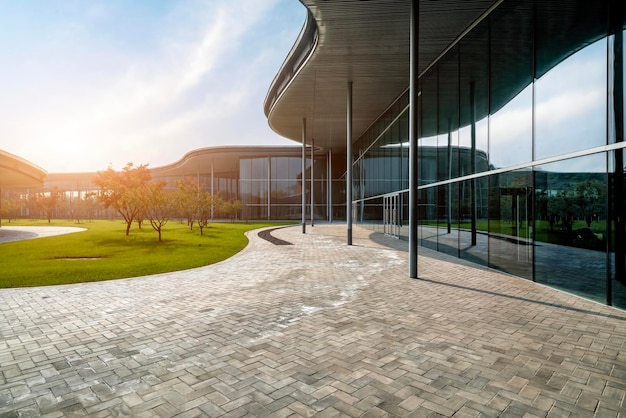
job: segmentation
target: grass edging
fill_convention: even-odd
[[[285,225],[290,223],[211,223],[201,236],[198,229],[191,230],[187,225],[171,221],[163,231],[163,241],[159,242],[156,232],[148,225],[140,229],[134,227],[128,237],[124,233],[124,224],[118,221],[104,221],[100,220],[77,225],[73,222],[55,221],[51,223],[30,221],[12,222],[10,226],[80,226],[88,229],[83,232],[18,241],[0,244],[0,288],[30,287],[88,282],[136,277],[188,269],[209,265],[225,260],[245,248],[248,242],[245,232],[269,226]]]

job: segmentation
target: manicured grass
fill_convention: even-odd
[[[146,222],[140,231],[134,224],[129,236],[125,236],[125,224],[118,221],[98,221],[76,224],[72,222],[54,221],[50,224],[44,221],[20,221],[2,225],[51,226],[74,226],[87,228],[87,231],[49,237],[0,244],[0,288],[52,285],[126,278],[187,269],[215,263],[230,257],[245,247],[248,241],[243,232],[266,226],[281,225],[276,223],[211,223],[201,237],[196,226],[192,232],[187,225],[172,221],[167,224],[163,231],[163,241],[159,243],[157,234]]]

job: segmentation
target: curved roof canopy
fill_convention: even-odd
[[[45,170],[17,156],[0,149],[0,189],[11,188],[24,188],[41,187],[47,174]]]
[[[307,24],[273,83],[265,103],[266,116],[272,129],[280,135],[301,142],[302,118],[307,117],[307,142],[314,137],[316,146],[329,147],[345,147],[347,81],[353,81],[353,131],[356,139],[409,85],[409,56],[410,0],[341,0],[337,1],[301,0],[310,12],[309,18],[317,25],[317,33],[314,39],[306,35]],[[497,1],[491,0],[451,0],[420,1],[420,73]],[[282,88],[273,98],[272,91],[277,86]],[[310,55],[303,57],[308,46],[312,51]],[[303,64],[294,72],[294,64]]]
[[[317,147],[345,148],[347,87],[349,81],[353,82],[353,140],[357,139],[409,85],[410,15],[411,0],[300,0],[309,9],[309,16],[297,41],[271,85],[265,101],[265,111],[270,127],[281,136],[302,142],[302,119],[307,118],[307,144],[314,138]],[[496,18],[498,24],[491,27],[492,50],[491,71],[497,82],[492,83],[489,103],[476,103],[481,112],[475,117],[482,118],[502,107],[531,82],[576,51],[607,35],[607,1],[560,0],[554,4],[543,2],[541,17],[527,19],[533,10],[533,1],[473,0],[419,0],[420,8],[419,35],[419,65],[418,72],[422,75],[462,38],[496,9],[501,11]],[[435,116],[423,114],[422,132],[424,136],[436,133],[424,131],[438,125],[427,119]],[[464,47],[464,53],[472,55],[472,48],[485,48],[487,43],[468,43]],[[531,52],[536,42],[543,48],[533,65]],[[456,93],[447,104],[444,93],[438,107],[455,106]],[[477,83],[488,83],[486,71]],[[535,30],[534,24],[540,25],[541,30]],[[520,35],[520,31],[535,37]],[[445,72],[439,79],[446,80]]]
[[[258,158],[270,156],[299,156],[301,152],[301,147],[297,146],[217,146],[198,149],[188,152],[179,160],[174,163],[150,169],[153,177],[181,176],[183,175],[192,176],[198,173],[205,174],[213,169],[215,173],[230,173],[239,171],[239,162],[240,158]]]

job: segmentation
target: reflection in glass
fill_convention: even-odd
[[[609,204],[609,211],[611,223],[611,228],[608,232],[609,236],[610,282],[611,289],[610,296],[612,305],[622,308],[626,308],[626,228],[625,224],[626,208],[626,181],[625,174],[626,168],[624,163],[625,159],[624,150],[617,150],[613,153],[610,163],[610,184],[611,188]]]
[[[555,67],[535,82],[535,160],[593,147],[601,146],[606,143],[607,79],[607,41],[604,39],[578,52],[562,63]]]
[[[520,170],[491,176],[489,182],[489,266],[493,267],[524,278],[532,279],[532,262],[533,258],[532,243],[532,170]]]
[[[535,171],[536,180],[535,231],[536,242],[535,253],[535,280],[603,303],[606,303],[606,265],[607,221],[606,154],[597,154],[545,165]]]
[[[501,168],[530,161],[532,161],[532,85],[526,88],[497,112],[489,117],[489,152],[490,164],[497,168]]]
[[[513,2],[504,2],[489,16],[490,34],[499,34],[489,38],[489,132],[489,152],[490,163],[497,168],[501,168],[530,161],[532,160],[532,106],[533,56],[534,16],[535,2],[531,0],[517,0]]]

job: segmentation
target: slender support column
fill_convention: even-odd
[[[346,147],[346,195],[346,213],[347,235],[347,245],[352,245],[352,180],[353,175],[352,172],[352,114],[352,82],[350,81],[347,85],[347,124]]]
[[[411,4],[410,45],[410,84],[409,145],[409,260],[409,278],[418,278],[418,230],[417,226],[418,222],[418,209],[417,205],[418,169],[417,165],[418,155],[418,125],[419,121],[418,116],[418,84],[419,72],[418,65],[419,43],[419,0],[412,0]]]
[[[471,142],[470,169],[472,174],[477,173],[476,164],[476,115],[475,92],[475,86],[474,82],[471,82],[469,88],[470,100]],[[471,229],[471,245],[474,246],[477,244],[477,219],[476,190],[477,179],[470,179],[470,207],[471,215],[470,213]]]
[[[312,138],[310,156],[311,154],[311,177],[310,184],[311,188],[310,197],[311,221],[311,225],[313,228],[314,224],[314,138]]]
[[[328,199],[327,197],[328,203],[328,220],[331,224],[333,221],[333,211],[332,188],[332,149],[329,149],[328,153],[327,172],[327,183]]]
[[[203,190],[201,185],[199,172],[199,168],[197,168],[196,179],[197,185],[196,183],[197,189],[197,195],[196,197],[197,201],[197,205],[200,205],[201,203],[201,194]]]
[[[447,151],[448,163],[448,180],[452,179],[452,140],[451,125],[451,121],[449,118],[448,123]],[[452,184],[446,184],[447,192],[447,233],[450,234],[451,233],[452,213]]]
[[[305,234],[306,232],[306,172],[305,174],[306,166],[306,118],[303,118],[302,123],[302,141],[301,176],[301,192],[302,196],[301,201],[301,207],[302,213],[301,217],[302,229],[302,233]]]
[[[615,280],[626,287],[626,203],[624,164],[624,150],[620,149],[614,151],[615,166],[613,176],[613,201],[611,207],[613,214],[615,235],[614,239],[615,253]],[[624,124],[624,52],[623,29],[624,5],[623,1],[613,1],[613,7],[612,14],[615,21],[612,25],[615,33],[614,37],[613,52],[614,56],[613,63],[613,113],[615,129],[615,139],[617,143],[624,142],[625,129]],[[612,306],[612,293],[613,283],[607,277],[607,303]]]
[[[267,169],[267,218],[269,221],[271,218],[271,157],[269,156],[268,155],[267,160],[268,164]]]
[[[214,218],[214,206],[215,208],[214,201],[214,195],[215,197],[214,188],[214,167],[213,160],[211,160],[211,220],[215,219]]]

